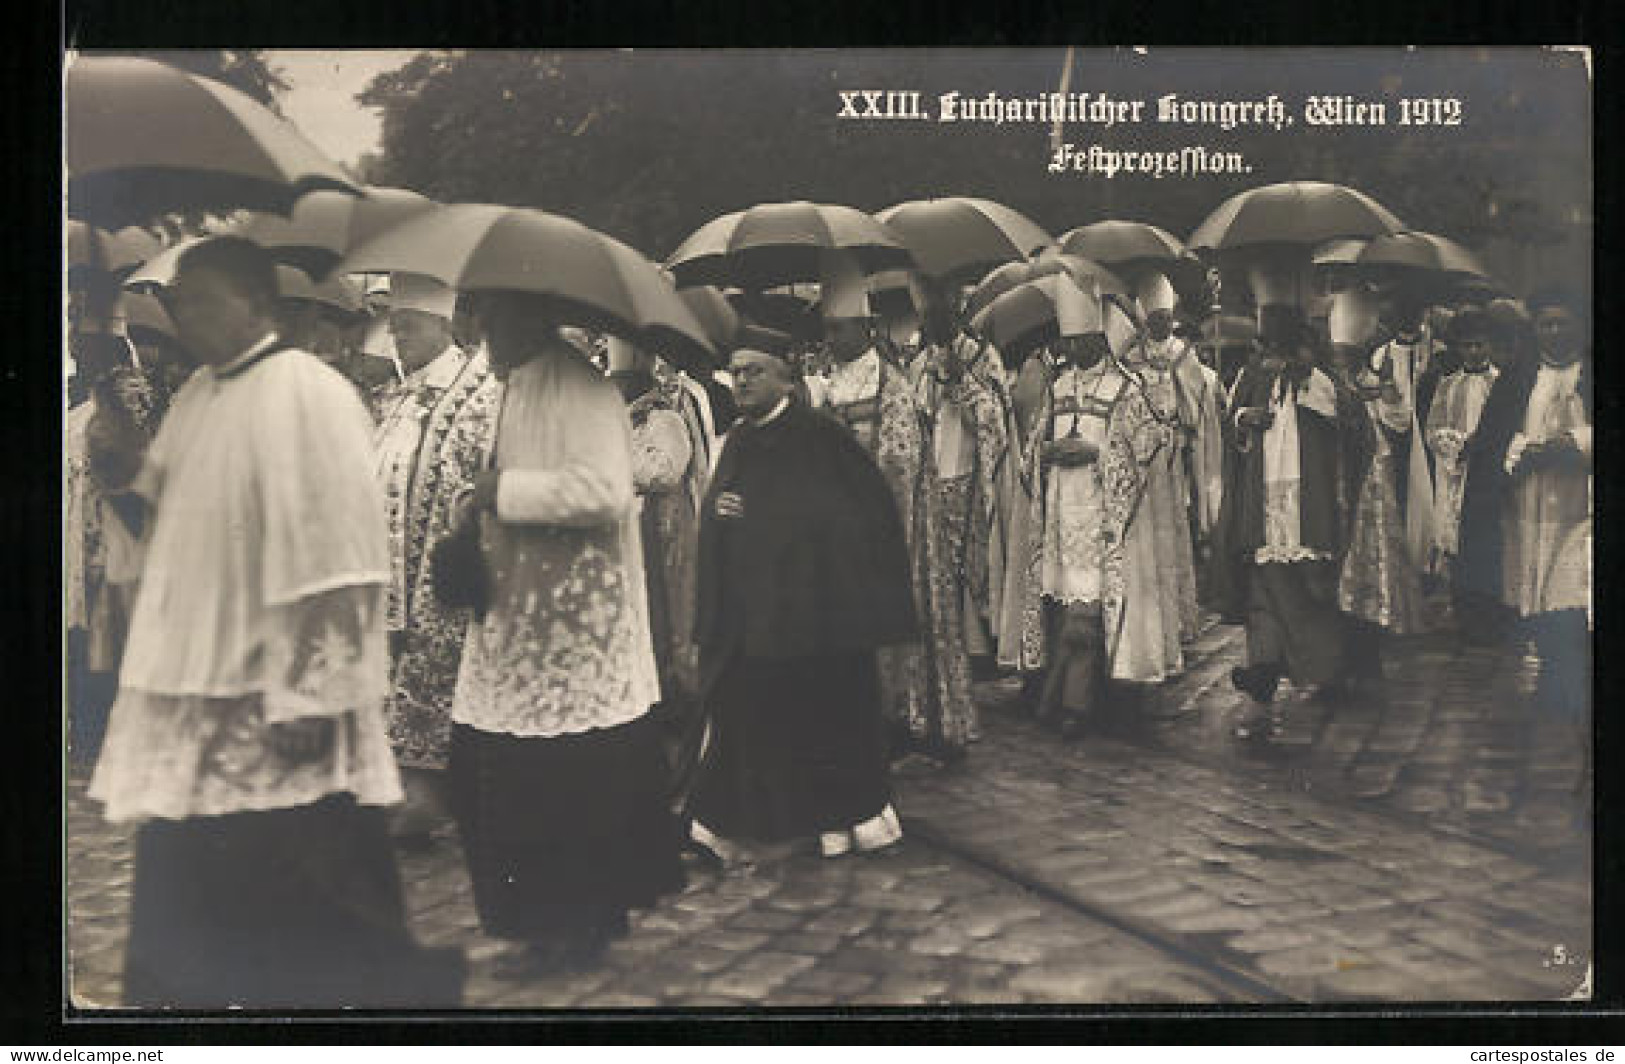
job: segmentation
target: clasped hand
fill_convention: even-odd
[[[1091,442],[1080,437],[1067,437],[1051,442],[1047,448],[1047,457],[1052,464],[1064,468],[1074,468],[1091,464],[1098,459],[1098,448]]]

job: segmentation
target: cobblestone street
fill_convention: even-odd
[[[1144,708],[1142,727],[1062,743],[1017,710],[1011,681],[981,685],[985,735],[964,767],[947,772],[914,760],[899,767],[896,791],[909,837],[891,853],[826,861],[806,855],[693,877],[687,890],[640,917],[601,970],[581,977],[520,980],[501,976],[504,945],[480,934],[454,830],[446,824],[428,850],[400,854],[415,929],[424,942],[465,946],[473,973],[462,1005],[473,1008],[574,1008],[1089,1003],[1515,1000],[1566,999],[1584,981],[1592,927],[1587,770],[1567,735],[1526,715],[1531,672],[1519,653],[1457,649],[1448,636],[1418,637],[1390,647],[1383,695],[1333,707],[1286,689],[1287,732],[1267,745],[1242,746],[1229,733],[1244,705],[1227,680],[1242,651],[1240,629],[1214,626],[1195,644],[1189,672]],[[100,819],[77,770],[68,798],[68,878],[74,1002],[85,1008],[116,1006],[129,892],[130,839]]]

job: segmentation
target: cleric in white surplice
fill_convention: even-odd
[[[398,876],[379,807],[401,800],[401,785],[381,716],[387,681],[382,605],[390,571],[381,498],[371,471],[368,416],[350,384],[314,356],[282,344],[275,331],[276,276],[264,251],[241,239],[220,237],[186,252],[165,298],[185,345],[203,365],[180,391],[144,459],[117,472],[145,503],[144,560],[108,736],[90,790],[112,821],[139,821],[124,992],[126,1004],[175,1007],[279,1007],[458,1003],[461,957],[421,952],[405,929]]]

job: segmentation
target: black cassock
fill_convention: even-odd
[[[1278,667],[1298,684],[1324,684],[1337,679],[1346,668],[1349,628],[1338,608],[1338,571],[1347,540],[1349,500],[1357,496],[1355,474],[1369,463],[1368,419],[1349,395],[1338,390],[1336,422],[1302,406],[1297,409],[1301,475],[1299,506],[1301,544],[1340,560],[1257,566],[1252,559],[1265,542],[1265,472],[1262,439],[1254,435],[1242,450],[1242,432],[1234,423],[1235,413],[1245,407],[1268,408],[1271,396],[1291,387],[1281,371],[1253,365],[1242,371],[1231,405],[1221,513],[1214,532],[1212,577],[1216,599],[1227,616],[1244,619],[1248,633],[1248,664]]]
[[[714,730],[690,804],[695,819],[720,836],[772,842],[850,827],[881,812],[891,799],[874,650],[917,637],[906,539],[891,491],[874,461],[839,425],[794,402],[764,427],[741,423],[729,434],[706,498],[700,524],[698,637],[706,702]],[[729,491],[742,498],[743,517],[718,518],[715,500]]]

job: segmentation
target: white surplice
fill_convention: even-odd
[[[275,342],[270,336],[229,365],[197,372],[178,393],[132,487],[151,507],[119,693],[90,792],[112,820],[210,815],[298,806],[341,792],[370,805],[400,801],[400,783],[381,713],[387,682],[382,603],[389,572],[382,502],[369,463],[370,420],[351,384],[313,355],[295,349],[265,353]],[[332,744],[313,760],[290,761],[267,740],[270,725],[305,717],[332,720]]]

